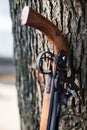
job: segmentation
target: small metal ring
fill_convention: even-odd
[[[40,73],[46,74],[50,74],[52,71],[51,70],[45,71],[42,70],[40,62],[42,58],[43,59],[44,59],[43,55],[44,57],[47,53],[48,54],[52,57],[54,57],[54,54],[48,51],[43,51],[45,52],[41,52],[38,56],[36,60],[36,67]],[[47,56],[46,58],[48,58]],[[50,59],[50,58],[49,57],[49,59]]]

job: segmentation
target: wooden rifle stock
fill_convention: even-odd
[[[22,12],[22,18],[21,16],[22,25],[24,25],[36,28],[37,29],[38,29],[46,34],[48,38],[49,42],[50,43],[54,45],[54,53],[57,54],[59,54],[57,53],[61,50],[63,50],[67,53],[68,53],[68,49],[66,40],[58,28],[51,22],[43,16],[38,13],[32,9],[26,6],[25,6]]]
[[[32,9],[26,6],[25,6],[22,12],[22,16],[21,19],[22,25],[33,27],[37,29],[38,29],[46,34],[48,38],[49,42],[50,43],[54,45],[54,54],[57,55],[59,51],[63,50],[67,53],[68,53],[68,49],[66,40],[60,31],[54,24],[44,17],[36,12]],[[40,130],[47,130],[47,127],[49,112],[51,99],[52,87],[50,93],[48,93],[44,92],[43,104],[42,113],[41,117]],[[52,85],[53,80],[51,83]]]

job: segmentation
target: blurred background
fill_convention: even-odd
[[[1,0],[0,3],[0,130],[20,130],[19,112],[18,109],[17,93],[15,83],[15,69],[13,59],[13,44],[12,29],[12,25],[9,10],[9,0],[4,0],[6,1]]]

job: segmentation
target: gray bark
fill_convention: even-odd
[[[62,108],[60,123],[60,130],[66,129],[69,130],[73,129],[74,130],[76,129],[81,130],[86,130],[87,128],[87,14],[86,7],[87,9],[87,4],[86,0],[42,0],[44,1],[38,0],[12,0],[14,1],[9,0],[10,5],[10,9],[13,27],[14,45],[14,56],[16,68],[16,83],[18,94],[19,110],[20,114],[21,126],[21,130],[38,130],[39,128],[39,123],[41,111],[42,95],[43,89],[44,87],[43,80],[38,80],[40,79],[42,75],[38,74],[36,70],[35,65],[36,58],[39,53],[44,50],[48,50],[48,42],[46,36],[41,33],[40,31],[30,28],[21,26],[21,22],[20,20],[22,8],[25,6],[23,5],[28,5],[32,8],[40,13],[52,21],[63,33],[66,36],[69,46],[70,53],[69,51],[70,60],[72,67],[74,71],[76,70],[79,72],[76,74],[77,80],[76,81],[78,85],[79,90],[78,95],[79,96],[74,99],[72,98],[68,101],[68,105],[65,109],[65,106],[62,106],[63,110]]]

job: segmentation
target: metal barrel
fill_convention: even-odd
[[[57,111],[58,103],[58,91],[56,92],[54,92],[53,107],[51,120],[50,129],[51,130],[55,130],[56,124]]]

